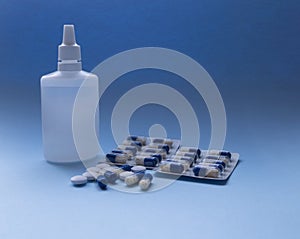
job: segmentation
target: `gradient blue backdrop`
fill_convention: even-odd
[[[297,238],[299,221],[299,179],[300,113],[299,106],[300,46],[300,1],[264,0],[242,1],[237,0],[163,1],[70,1],[0,0],[0,61],[1,65],[0,80],[0,148],[1,172],[0,203],[0,238],[63,238],[104,237],[181,238],[186,236],[197,238]],[[81,165],[59,166],[48,164],[43,160],[41,134],[39,78],[44,74],[56,70],[57,46],[61,41],[62,27],[66,23],[75,24],[77,39],[82,48],[83,67],[89,71],[102,61],[119,52],[138,47],[153,46],[170,48],[188,55],[200,63],[211,75],[219,88],[225,104],[228,122],[228,129],[225,148],[241,153],[241,162],[227,184],[223,186],[178,181],[164,190],[150,194],[134,195],[113,191],[101,192],[93,185],[78,189],[69,184],[69,177],[84,170]],[[104,98],[101,132],[106,151],[114,146],[108,125],[110,113],[118,97],[139,82],[162,82],[180,90],[193,106],[201,122],[201,148],[207,146],[210,132],[209,117],[201,96],[195,94],[195,90],[178,77],[170,73],[153,70],[143,70],[124,75],[109,88]],[[137,133],[146,133],[151,124],[170,122],[166,127],[171,137],[179,137],[178,123],[170,112],[162,107],[148,105],[133,114],[130,128]],[[154,110],[163,114],[162,119],[144,118]]]

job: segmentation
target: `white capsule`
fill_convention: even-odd
[[[129,176],[125,178],[125,183],[129,186],[131,186],[139,182],[144,175],[144,173],[136,173],[136,174]]]
[[[146,173],[143,177],[139,182],[139,185],[142,190],[147,190],[149,188],[152,181],[153,177],[150,173]]]
[[[97,168],[102,169],[109,167],[110,167],[112,166],[106,163],[100,163],[96,165]]]
[[[97,167],[90,167],[86,169],[88,170],[87,171],[92,174],[94,175],[95,174],[99,173],[100,169]]]
[[[120,180],[124,181],[126,177],[134,175],[134,173],[129,171],[125,171],[121,173],[120,174],[119,176]]]

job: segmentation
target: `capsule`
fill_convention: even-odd
[[[165,150],[166,153],[169,154],[169,150],[170,150],[169,146],[166,144],[149,144],[148,147],[151,148],[155,148]]]
[[[166,144],[170,147],[168,148],[172,148],[173,145],[173,141],[171,139],[157,138],[152,138],[151,141],[153,144]]]
[[[147,153],[156,154],[160,154],[164,160],[167,156],[167,154],[165,150],[153,148],[145,147],[143,148],[141,153]]]
[[[185,160],[181,160],[177,159],[177,160],[172,159],[168,159],[163,162],[174,163],[179,163],[183,165],[184,167],[184,171],[185,171],[190,168],[190,164],[189,162]]]
[[[204,166],[213,167],[218,169],[220,172],[220,173],[224,171],[224,168],[222,164],[219,164],[207,163],[202,162],[197,165]]]
[[[118,149],[122,150],[129,151],[134,155],[136,155],[137,151],[137,147],[133,146],[123,145],[118,145]]]
[[[118,174],[114,172],[108,171],[107,170],[104,174],[104,176],[108,183],[113,184],[115,183],[118,178]]]
[[[129,135],[127,138],[127,140],[136,141],[143,143],[141,144],[144,145],[146,144],[146,138],[141,136]]]
[[[115,149],[111,151],[111,153],[120,154],[126,154],[130,157],[134,156],[132,152],[132,151],[121,150],[119,149]]]
[[[231,159],[231,155],[232,156],[230,152],[229,151],[217,150],[209,150],[208,152],[207,150],[207,155],[215,155],[224,156],[230,159]]]
[[[106,157],[110,162],[115,163],[127,163],[125,162],[129,159],[128,155],[124,154],[123,154],[110,153],[106,154]]]
[[[107,188],[107,181],[104,176],[99,176],[98,178],[97,176],[97,181],[98,185],[102,190],[106,190]]]
[[[143,177],[144,175],[144,173],[135,173],[134,175],[126,177],[125,180],[125,182],[127,186],[131,186],[138,183]]]
[[[148,157],[140,156],[136,156],[135,159],[136,164],[138,165],[142,165],[148,167],[155,167],[158,163],[158,159],[155,157]]]
[[[193,158],[181,156],[175,155],[176,156],[172,156],[171,159],[177,161],[184,161],[190,166],[188,167],[192,167],[194,162]]]
[[[148,153],[146,152],[142,152],[137,155],[139,156],[149,157],[153,157],[157,158],[158,162],[160,163],[161,162],[163,157],[162,156],[162,155],[157,153],[157,154]]]
[[[198,157],[196,153],[192,152],[177,151],[176,154],[176,156],[180,156],[193,158],[193,159],[195,163]]]
[[[227,161],[219,160],[212,159],[206,158],[205,158],[200,162],[205,163],[220,164],[225,168],[228,164],[228,158]]]
[[[184,172],[185,169],[184,164],[177,162],[167,162],[163,164],[160,167],[161,170],[165,172],[168,172],[180,174]]]
[[[201,154],[201,150],[199,148],[191,147],[180,147],[179,150],[179,152],[192,152],[197,154],[198,158],[200,158]]]
[[[215,155],[205,155],[205,159],[212,160],[219,160],[224,162],[225,163],[227,164],[225,165],[229,164],[229,163],[231,159],[225,156]]]
[[[131,170],[133,166],[126,164],[124,165],[122,165],[121,168],[123,171],[131,171]]]
[[[124,140],[122,144],[124,145],[136,147],[138,150],[139,151],[143,145],[142,144],[142,143],[138,141],[134,141]]]
[[[215,168],[216,167],[211,167],[202,165],[198,165],[193,168],[193,172],[195,176],[206,177],[211,177],[215,178],[219,177],[220,173],[219,169]]]
[[[140,185],[141,190],[147,190],[150,186],[153,179],[153,177],[150,173],[146,173],[143,177],[139,182],[139,187]]]

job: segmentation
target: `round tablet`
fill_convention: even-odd
[[[72,184],[75,186],[82,186],[86,184],[87,183],[87,179],[86,177],[81,175],[76,175],[78,176],[73,176],[71,179]]]
[[[122,172],[119,176],[119,178],[123,181],[124,181],[126,177],[133,175],[135,174],[133,172],[125,171],[126,172]]]
[[[88,172],[83,173],[82,176],[86,177],[88,181],[94,181],[95,179],[95,178],[91,173],[87,171]]]
[[[130,169],[135,173],[141,172],[145,172],[146,171],[146,167],[142,166],[135,166]]]

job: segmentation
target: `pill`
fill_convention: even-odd
[[[154,143],[148,145],[149,148],[154,148],[161,149],[165,150],[167,154],[169,154],[169,150],[170,150],[169,146],[166,144],[152,144]]]
[[[104,176],[100,176],[97,178],[97,182],[99,186],[102,190],[106,190],[107,188],[107,181],[105,177]]]
[[[194,162],[195,160],[195,163],[198,157],[196,153],[191,152],[177,151],[176,154],[176,156],[181,156],[193,158]]]
[[[145,147],[142,149],[142,153],[147,153],[156,154],[160,154],[164,160],[167,156],[167,154],[165,150],[154,148]]]
[[[178,162],[167,162],[163,164],[160,167],[161,170],[165,172],[177,173],[180,174],[184,172],[185,168],[183,164]]]
[[[146,173],[143,177],[139,182],[139,185],[142,190],[147,190],[150,186],[151,183],[153,179],[153,177],[150,173]]]
[[[124,181],[126,177],[134,175],[134,173],[133,172],[125,171],[126,172],[122,172],[119,176],[119,178],[123,181]]]
[[[140,150],[142,146],[143,146],[141,142],[137,141],[134,141],[124,140],[122,144],[124,145],[136,147],[139,151]]]
[[[91,174],[91,173],[87,171],[88,172],[83,173],[82,176],[86,177],[88,181],[94,181],[95,180],[95,176],[94,178],[93,174]]]
[[[124,154],[117,154],[113,153],[110,153],[106,154],[106,157],[110,162],[115,163],[127,163],[125,162],[129,159],[128,155]]]
[[[142,145],[145,145],[146,143],[146,138],[141,136],[129,135],[127,138],[127,140],[138,141],[142,143]]]
[[[158,163],[158,159],[155,157],[148,157],[140,156],[136,156],[135,159],[136,164],[139,165],[143,165],[147,167],[155,167]]]
[[[163,162],[173,163],[171,162],[178,163],[179,163],[183,165],[184,167],[184,171],[190,168],[190,166],[189,162],[188,162],[184,160],[180,160],[168,159]]]
[[[136,155],[137,151],[137,148],[133,146],[123,145],[118,145],[118,149],[125,150],[125,151],[129,151],[134,155]]]
[[[135,173],[139,173],[144,172],[146,171],[146,167],[142,166],[135,166],[130,169]]]
[[[161,154],[155,153],[156,154],[151,153],[147,152],[149,153],[145,152],[141,152],[137,155],[140,156],[149,157],[153,157],[157,158],[158,162],[161,162],[163,157]]]
[[[131,171],[131,170],[133,166],[126,164],[124,165],[122,165],[121,168],[122,170],[127,171]]]
[[[215,155],[205,155],[205,159],[216,160],[220,160],[227,164],[229,164],[230,160],[231,159],[225,156]]]
[[[125,178],[125,183],[128,185],[126,186],[131,186],[138,183],[142,178],[144,175],[144,173],[138,172],[140,173],[136,173],[133,175],[129,176]]]
[[[215,178],[219,177],[219,170],[217,168],[205,166],[199,165],[198,165],[193,168],[193,172],[195,176],[207,177],[211,177]]]
[[[113,184],[115,183],[118,178],[118,177],[117,173],[109,171],[106,171],[104,174],[104,176],[108,183]]]
[[[152,143],[157,144],[167,144],[171,149],[173,145],[173,141],[171,139],[157,138],[152,138],[151,141]]]
[[[229,151],[217,150],[208,150],[207,153],[209,155],[215,155],[224,156],[230,159],[231,159],[231,155],[232,156],[230,152]]]
[[[202,162],[197,165],[212,167],[217,168],[220,172],[220,173],[224,171],[224,169],[223,165],[219,164],[205,163]]]
[[[199,158],[201,155],[201,150],[199,148],[191,147],[180,147],[179,150],[181,152],[192,152],[196,153]]]
[[[194,162],[194,159],[190,157],[187,157],[175,155],[176,156],[172,156],[171,159],[176,161],[180,160],[182,161],[186,161],[187,164],[188,162],[189,167],[192,167]]]
[[[220,164],[225,168],[228,164],[228,160],[227,162],[222,160],[218,160],[205,158],[200,162],[207,163]]]
[[[100,163],[96,165],[97,168],[102,169],[109,167],[111,167],[109,164],[105,163]]]
[[[81,175],[76,175],[78,176],[73,176],[71,179],[71,181],[74,186],[83,186],[87,183],[87,179],[86,177]]]
[[[121,150],[119,149],[115,149],[111,151],[112,153],[121,154],[126,154],[130,157],[134,156],[133,155],[132,151]]]

